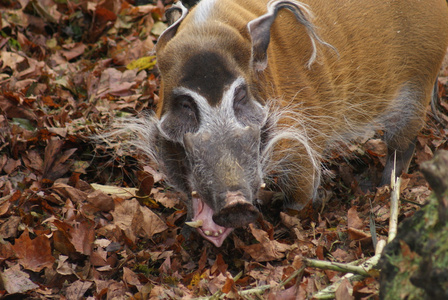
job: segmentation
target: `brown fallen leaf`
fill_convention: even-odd
[[[223,258],[222,254],[218,254],[216,258],[215,262],[211,268],[211,273],[214,274],[218,272],[223,273],[221,274],[226,274],[228,266],[225,262]]]
[[[364,231],[349,227],[347,231],[350,239],[355,241],[365,239],[371,237],[371,235],[365,232]]]
[[[296,300],[307,299],[299,297],[298,285],[294,285],[284,290],[273,290],[269,292],[266,296],[268,300],[274,299],[291,300]]]
[[[207,284],[206,284],[211,294],[213,294],[217,292],[218,290],[222,290],[223,287],[227,280],[227,276],[224,274],[220,274],[216,276],[208,276]]]
[[[69,199],[73,202],[76,203],[80,203],[86,200],[87,198],[87,194],[78,189],[68,185],[61,182],[56,181],[51,188],[54,191],[58,194],[63,198],[63,200]]]
[[[74,245],[70,242],[68,234],[64,231],[62,230],[58,230],[53,233],[53,236],[54,248],[61,253],[68,256],[72,258],[77,258],[78,256],[75,249]]]
[[[9,242],[5,241],[4,243],[0,243],[0,259],[1,261],[9,259],[16,259],[15,252],[12,247],[12,246]]]
[[[101,97],[107,94],[117,95],[125,95],[130,94],[130,89],[140,81],[140,79],[137,75],[137,70],[127,70],[123,73],[114,68],[108,68],[102,72],[98,88],[97,97]]]
[[[159,188],[154,188],[151,190],[151,194],[157,202],[161,203],[164,207],[168,208],[172,208],[179,204],[181,200],[181,196],[179,193],[167,191],[162,191],[165,189]]]
[[[137,192],[137,188],[127,188],[115,186],[106,185],[102,185],[94,183],[93,182],[90,186],[96,190],[97,190],[101,191],[106,194],[118,197],[124,200],[130,199],[136,196]]]
[[[15,238],[18,234],[17,235],[18,229],[18,227],[21,221],[21,217],[17,216],[10,216],[5,222],[0,225],[0,230],[2,238],[6,239],[9,238],[13,237]],[[7,201],[4,203],[8,204],[11,202]]]
[[[73,43],[75,44],[66,45],[64,46],[64,50],[61,50],[60,52],[68,61],[73,59],[83,54],[85,50],[87,47],[85,44],[81,43]]]
[[[364,145],[365,148],[368,153],[373,156],[378,157],[382,165],[384,166],[386,162],[387,148],[387,146],[385,142],[381,139],[369,139]]]
[[[21,162],[20,160],[16,160],[11,158],[9,158],[3,168],[3,170],[6,174],[10,174],[16,170],[17,168],[21,166]]]
[[[364,227],[365,227],[363,221],[359,218],[356,205],[350,208],[347,213],[347,223],[348,227],[354,228],[356,229],[360,229]]]
[[[86,198],[87,201],[95,207],[104,212],[106,212],[114,209],[115,205],[113,198],[99,190],[95,190],[94,192],[88,194]]]
[[[420,165],[421,163],[429,160],[433,158],[433,153],[432,151],[426,143],[421,150],[419,148],[416,152],[416,163]]]
[[[336,300],[348,300],[355,299],[352,294],[353,287],[349,280],[348,279],[344,279],[339,286],[335,292]]]
[[[22,155],[22,159],[26,167],[32,171],[35,171],[42,175],[43,171],[43,167],[44,163],[38,151],[34,150],[30,150],[23,154]]]
[[[153,188],[154,182],[154,178],[151,174],[144,171],[138,171],[137,174],[140,185],[140,186],[137,192],[137,195],[141,197],[149,196],[151,193],[151,189]]]
[[[67,299],[82,299],[86,291],[92,286],[93,282],[87,281],[77,280],[68,286],[66,290],[65,295]]]
[[[120,281],[121,282],[115,282],[111,283],[108,287],[107,294],[107,299],[125,299],[126,289],[124,282]]]
[[[52,255],[52,251],[50,241],[46,236],[42,235],[38,236],[32,240],[30,239],[28,230],[25,230],[20,237],[21,238],[16,239],[13,248],[16,254],[19,259],[18,262],[26,269],[31,270],[35,272],[40,272],[43,268],[48,267],[52,267],[55,259]]]
[[[168,227],[165,222],[161,220],[159,216],[158,216],[148,208],[140,205],[136,198],[119,203],[115,205],[115,210],[111,212],[111,213],[114,218],[114,223],[125,232],[128,237],[134,242],[136,237],[147,238],[151,238],[154,234],[159,233],[167,229]]]
[[[8,156],[6,154],[2,154],[4,155],[0,156],[0,172],[1,172],[6,163],[8,159]],[[7,145],[7,143],[3,140],[4,141],[0,140],[1,141],[4,143],[2,144],[4,145],[0,146],[0,150],[4,147],[8,146]],[[1,120],[1,116],[0,118]]]
[[[77,251],[85,255],[91,255],[93,247],[93,243],[95,239],[95,233],[94,222],[83,217],[80,215],[71,223],[72,227],[69,232],[71,237],[70,241],[74,246]]]
[[[285,254],[292,246],[286,244],[280,243],[274,240],[270,240],[268,234],[262,230],[255,228],[252,223],[249,226],[253,235],[260,242],[257,244],[246,246],[242,246],[240,247],[251,256],[255,261],[259,262],[275,260],[279,259],[284,258]]]
[[[47,145],[45,149],[44,159],[43,178],[45,178],[53,181],[61,177],[70,170],[73,163],[70,161],[68,161],[69,157],[78,149],[75,148],[64,151],[62,149],[64,142],[63,140],[53,138],[49,140]]]
[[[123,279],[126,284],[135,286],[139,291],[140,291],[143,285],[141,284],[139,279],[138,278],[137,274],[133,272],[133,271],[126,267],[124,267],[123,270]]]
[[[56,268],[56,272],[59,274],[64,275],[70,275],[75,274],[75,269],[76,265],[72,264],[71,264],[67,261],[69,257],[64,255],[59,255],[59,257],[57,261],[58,264]]]
[[[8,200],[10,199],[12,195],[7,195],[7,196],[0,198],[0,217],[8,213],[9,209],[11,205],[11,202]],[[0,224],[0,228],[4,225],[2,224],[1,226]],[[1,229],[0,232],[4,233],[3,232]]]
[[[39,286],[32,282],[29,278],[28,274],[20,270],[20,266],[17,264],[10,268],[0,272],[0,277],[3,287],[9,294],[24,293],[31,290],[38,288]]]

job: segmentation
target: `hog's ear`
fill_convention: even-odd
[[[247,25],[248,30],[252,40],[252,63],[255,71],[263,71],[267,66],[267,51],[270,40],[270,29],[277,16],[279,10],[285,8],[291,11],[295,16],[298,22],[304,26],[311,40],[313,51],[308,63],[309,67],[315,60],[317,51],[315,42],[316,40],[320,43],[331,47],[332,46],[321,40],[315,31],[314,26],[310,21],[313,17],[311,12],[305,4],[292,0],[272,0],[268,2],[267,8],[267,12],[263,15],[249,22]]]
[[[157,42],[156,48],[158,52],[164,48],[167,42],[173,38],[177,31],[179,26],[188,13],[188,9],[184,7],[181,1],[179,1],[171,7],[166,13],[166,17],[170,26],[161,34]]]

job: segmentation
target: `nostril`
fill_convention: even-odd
[[[256,221],[260,214],[257,208],[251,204],[247,202],[244,203],[240,202],[233,203],[231,202],[217,213],[213,215],[213,221],[217,224],[221,226],[235,228],[241,227],[247,225]]]

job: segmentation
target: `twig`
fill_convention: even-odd
[[[388,243],[390,242],[396,237],[397,233],[398,224],[399,204],[400,191],[401,179],[400,177],[396,178],[395,175],[395,160],[394,162],[394,166],[391,177],[391,186],[392,190],[391,197],[390,216],[389,221],[389,228]]]
[[[364,267],[349,265],[351,264],[346,264],[334,262],[322,261],[323,260],[308,259],[304,258],[303,261],[307,267],[313,267],[321,269],[326,269],[347,273],[353,273],[358,274],[364,276],[369,276],[368,272],[366,271]]]
[[[224,294],[221,289],[217,291],[213,294],[214,295],[207,297],[203,297],[195,298],[192,300],[211,300],[220,299],[224,297],[225,296],[225,292]],[[242,276],[243,272],[241,270],[233,279],[233,281],[236,282]]]
[[[57,24],[58,22],[58,20],[56,19],[48,12],[46,7],[39,2],[40,1],[32,0],[31,3],[33,7],[40,16],[44,19],[50,23]]]
[[[386,244],[386,241],[381,240],[376,244],[375,255],[358,266],[351,266],[348,264],[333,263],[329,262],[318,261],[308,260],[309,261],[314,261],[312,266],[328,269],[344,272],[350,272],[334,283],[326,288],[316,293],[312,298],[321,300],[326,299],[333,299],[335,296],[335,292],[342,282],[344,280],[348,280],[351,282],[360,280],[365,277],[370,276],[369,271],[373,269],[373,267],[377,265],[380,258],[381,258],[381,254]],[[395,178],[395,162],[396,158],[394,158],[394,167],[391,176],[391,186],[392,190],[391,197],[391,210],[390,214],[388,243],[396,237],[398,224],[398,208],[400,192],[401,178]]]
[[[289,283],[291,280],[299,275],[302,275],[304,270],[306,266],[302,266],[302,267],[294,272],[285,280],[281,283],[280,283],[279,287],[282,287]]]
[[[305,265],[290,275],[288,278],[277,285],[264,285],[249,289],[241,291],[237,291],[240,296],[254,295],[258,295],[259,296],[264,292],[269,289],[276,288],[281,288],[283,287],[296,277],[297,277],[302,274],[305,268]],[[221,291],[223,290],[218,290],[218,291],[213,294],[213,295],[209,297],[205,297],[195,298],[192,300],[209,300],[222,299],[224,298],[226,294]],[[242,275],[242,272],[241,272],[232,279],[236,282]]]
[[[366,277],[358,274],[356,274],[350,273],[345,275],[331,285],[319,291],[313,295],[312,299],[326,300],[327,299],[334,299],[335,297],[335,293],[337,289],[344,280],[348,280],[352,282],[361,280]]]
[[[313,295],[313,299],[325,300],[326,299],[335,299],[335,293],[337,289],[344,280],[348,280],[352,282],[361,280],[367,276],[364,275],[348,273],[335,282],[331,285],[325,288]],[[383,249],[386,244],[386,240],[380,240],[377,244],[375,255],[361,264],[358,268],[361,268],[368,276],[372,276],[367,272],[370,270],[377,264],[380,258]],[[349,264],[344,265],[348,266]]]

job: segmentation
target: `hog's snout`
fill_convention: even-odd
[[[213,221],[217,224],[226,227],[230,227],[235,228],[244,226],[256,221],[260,213],[256,207],[246,200],[244,196],[240,193],[236,192],[228,192],[226,195],[225,204],[226,205],[213,215]]]

